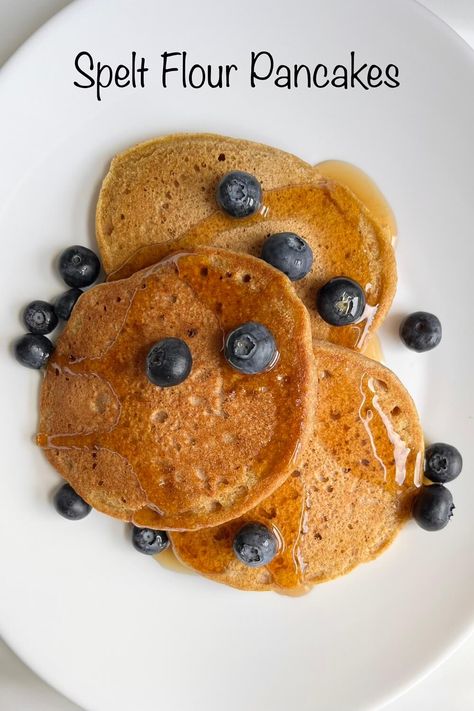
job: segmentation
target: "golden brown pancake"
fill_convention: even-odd
[[[349,350],[316,342],[314,350],[318,374],[318,398],[314,434],[304,453],[299,467],[278,490],[254,509],[238,519],[219,527],[186,533],[172,533],[173,549],[180,562],[217,581],[246,590],[273,590],[289,593],[301,592],[313,585],[347,573],[357,565],[375,557],[389,545],[409,515],[414,494],[421,482],[423,450],[423,435],[413,400],[395,375],[382,365]],[[270,564],[259,568],[249,568],[236,558],[232,549],[233,538],[242,525],[255,520],[273,529],[281,543],[280,551]]]
[[[323,179],[312,166],[293,155],[262,144],[211,134],[173,134],[138,144],[119,154],[113,159],[100,191],[96,214],[96,233],[105,273],[113,272],[139,248],[145,245],[175,239],[198,222],[209,217],[216,210],[215,193],[217,183],[223,174],[236,169],[246,171],[256,176],[265,190],[301,183],[318,183]]]
[[[329,181],[326,185],[300,185],[268,191],[264,195],[264,211],[245,220],[237,220],[218,210],[194,226],[179,239],[143,247],[109,278],[122,278],[161,259],[174,249],[190,249],[202,245],[222,247],[259,256],[266,237],[273,233],[288,231],[298,234],[310,244],[314,257],[312,270],[305,278],[294,283],[295,289],[310,313],[313,334],[317,338],[355,349],[362,349],[369,335],[375,332],[388,311],[395,293],[397,279],[394,251],[385,233],[372,219],[360,201],[347,189],[338,183]],[[357,324],[342,327],[329,325],[318,314],[316,308],[316,296],[320,287],[332,278],[341,275],[347,276],[358,282],[365,290],[367,305],[364,315]]]
[[[204,248],[193,254],[182,254],[123,280],[94,287],[80,298],[50,360],[42,389],[38,442],[54,466],[92,507],[119,518],[155,528],[190,529],[214,525],[238,516],[267,496],[287,478],[312,430],[315,390],[315,375],[308,315],[285,276],[251,256]],[[279,359],[271,370],[255,375],[244,375],[229,367],[222,353],[225,333],[252,319],[270,327],[279,348]],[[183,339],[192,351],[193,365],[190,376],[179,386],[161,389],[150,382],[145,374],[145,357],[153,343],[170,336]]]

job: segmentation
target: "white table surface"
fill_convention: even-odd
[[[455,654],[433,673],[398,699],[385,707],[386,711],[415,711],[427,709],[431,711],[468,711],[474,708],[474,634]],[[15,654],[0,640],[0,711],[81,711],[78,706],[69,701],[48,686],[17,658]],[[21,43],[51,16],[71,2],[71,0],[0,0],[0,67]],[[421,0],[422,4],[438,15],[449,24],[474,48],[474,0]]]

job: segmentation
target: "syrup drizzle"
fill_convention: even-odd
[[[405,444],[399,434],[395,431],[389,418],[380,406],[378,396],[374,394],[372,401],[373,406],[378,413],[385,427],[389,439],[393,446],[395,465],[395,480],[397,484],[402,485],[405,480],[407,472],[406,467],[408,457],[410,450]],[[369,388],[375,393],[373,385],[373,379],[369,378]],[[385,473],[386,476],[386,468]]]
[[[396,221],[393,211],[385,197],[376,184],[366,173],[356,166],[348,162],[336,160],[329,160],[318,163],[315,167],[324,177],[335,180],[346,187],[354,193],[366,207],[373,218],[380,226],[390,243],[394,246],[396,242],[398,230]]]
[[[422,484],[423,474],[423,456],[421,452],[418,452],[416,458],[414,472],[414,483],[415,487],[419,488]]]
[[[380,341],[380,339],[377,334],[372,334],[366,341],[364,348],[362,350],[362,354],[371,359],[379,362],[383,364],[385,360]]]
[[[383,472],[383,479],[390,487],[394,484],[401,486],[405,483],[409,469],[413,465],[412,480],[414,485],[419,486],[418,482],[421,465],[421,453],[417,452],[413,461],[413,453],[396,430],[389,416],[381,406],[375,379],[364,374],[361,379],[359,388],[362,398],[359,408],[359,417],[368,435],[374,457],[378,461]],[[388,469],[393,471],[393,476],[388,478]],[[378,426],[374,423],[377,415]],[[383,431],[384,436],[380,437]]]
[[[369,336],[371,327],[378,309],[378,305],[372,306],[366,304],[363,314],[357,324],[363,324],[363,329],[361,333],[360,327],[354,326],[351,327],[356,333],[355,347],[361,350],[365,348],[367,340]]]
[[[362,396],[362,400],[359,409],[359,417],[364,426],[370,441],[372,451],[375,458],[379,463],[383,471],[383,481],[387,482],[387,468],[382,458],[379,456],[370,424],[373,417],[373,413],[371,409],[366,406],[366,404],[368,397],[363,387],[364,375],[359,387]]]

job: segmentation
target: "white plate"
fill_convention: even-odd
[[[371,708],[396,695],[438,663],[466,635],[474,619],[472,431],[472,298],[474,162],[474,58],[455,34],[415,3],[398,0],[233,2],[81,1],[73,4],[39,31],[15,56],[0,75],[1,134],[0,229],[3,251],[1,317],[2,326],[0,427],[2,444],[0,542],[2,569],[0,628],[8,643],[46,680],[90,711],[128,711],[135,708],[162,708],[168,711],[238,710],[354,711]],[[52,298],[62,288],[52,263],[59,250],[70,243],[93,243],[94,205],[100,180],[113,153],[129,144],[157,134],[184,130],[217,132],[259,140],[290,150],[312,162],[335,157],[356,163],[374,177],[390,199],[399,222],[400,290],[382,334],[387,360],[413,392],[429,439],[451,441],[465,454],[465,474],[451,486],[457,505],[454,520],[444,532],[432,536],[409,524],[388,552],[376,561],[299,599],[236,591],[195,576],[179,575],[132,551],[120,523],[97,514],[73,525],[54,515],[48,496],[58,478],[31,442],[36,423],[38,375],[16,366],[7,347],[21,331],[18,310],[31,298]],[[362,61],[400,66],[400,89],[349,90],[283,89],[266,84],[250,89],[247,74],[249,52],[269,48],[279,63],[346,63],[352,49]],[[74,56],[85,49],[104,62],[126,61],[132,49],[147,57],[150,68],[146,89],[107,90],[99,104],[92,92],[74,87]],[[160,52],[185,49],[193,62],[234,62],[241,68],[231,89],[181,89],[173,79],[168,90],[160,88]],[[442,346],[430,353],[416,356],[401,346],[395,333],[401,312],[422,308],[439,314],[445,331]]]

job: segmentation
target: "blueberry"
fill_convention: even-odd
[[[425,452],[425,475],[429,480],[439,483],[446,483],[455,479],[461,473],[463,462],[461,454],[454,446],[443,443],[435,443],[427,448]]]
[[[236,556],[241,562],[250,567],[256,568],[270,563],[278,552],[278,542],[276,536],[264,525],[257,523],[248,523],[239,530],[234,538],[233,549]]]
[[[350,278],[341,276],[333,278],[320,289],[317,295],[317,309],[320,316],[328,323],[335,326],[342,326],[349,325],[358,321],[362,316],[366,305],[364,292],[360,285]]]
[[[176,338],[165,338],[156,343],[150,350],[147,356],[146,367],[147,376],[152,383],[161,387],[168,387],[177,385],[181,383],[189,376],[192,366],[192,357],[191,352],[188,346],[183,340]]]
[[[286,274],[290,280],[295,281],[299,280],[305,277],[311,269],[313,261],[313,253],[308,243],[296,234],[289,232],[284,232],[271,235],[266,239],[262,249],[261,258],[274,267]]]
[[[69,520],[78,520],[82,519],[89,514],[91,510],[91,506],[78,495],[70,485],[66,483],[57,491],[54,497],[54,505],[56,510],[60,515]]]
[[[262,192],[260,184],[256,178],[250,174],[240,171],[232,171],[225,175],[220,181],[217,187],[216,199],[220,208],[233,217],[240,218],[244,218],[255,214],[260,208],[262,196]]]
[[[442,329],[440,321],[435,315],[425,312],[419,311],[411,314],[401,323],[400,330],[400,336],[405,345],[409,348],[415,351],[420,352],[428,351],[434,348],[440,343],[442,336]]]
[[[58,297],[54,307],[58,318],[62,320],[68,320],[77,301],[83,292],[78,288],[71,288]]]
[[[26,327],[30,333],[41,335],[46,335],[54,330],[58,323],[58,319],[53,306],[47,302],[40,300],[35,300],[28,304],[23,313],[23,320]]]
[[[136,550],[147,555],[154,555],[166,550],[169,546],[169,540],[166,532],[147,528],[140,528],[133,525],[132,542]]]
[[[448,523],[454,508],[453,499],[450,491],[441,484],[432,484],[434,485],[424,486],[416,497],[413,506],[413,515],[419,526],[428,531],[435,531],[444,528]]]
[[[28,333],[21,337],[15,344],[15,355],[18,362],[27,367],[34,369],[40,369],[47,363],[55,347],[46,336]]]
[[[100,262],[96,254],[91,250],[83,246],[78,245],[67,248],[61,255],[59,262],[59,271],[66,284],[72,287],[85,287],[94,283],[99,275],[100,269]]]
[[[270,330],[265,326],[256,322],[248,322],[235,329],[227,335],[224,351],[225,357],[230,365],[237,370],[246,374],[257,374],[266,371],[274,365],[278,356],[277,346]]]

